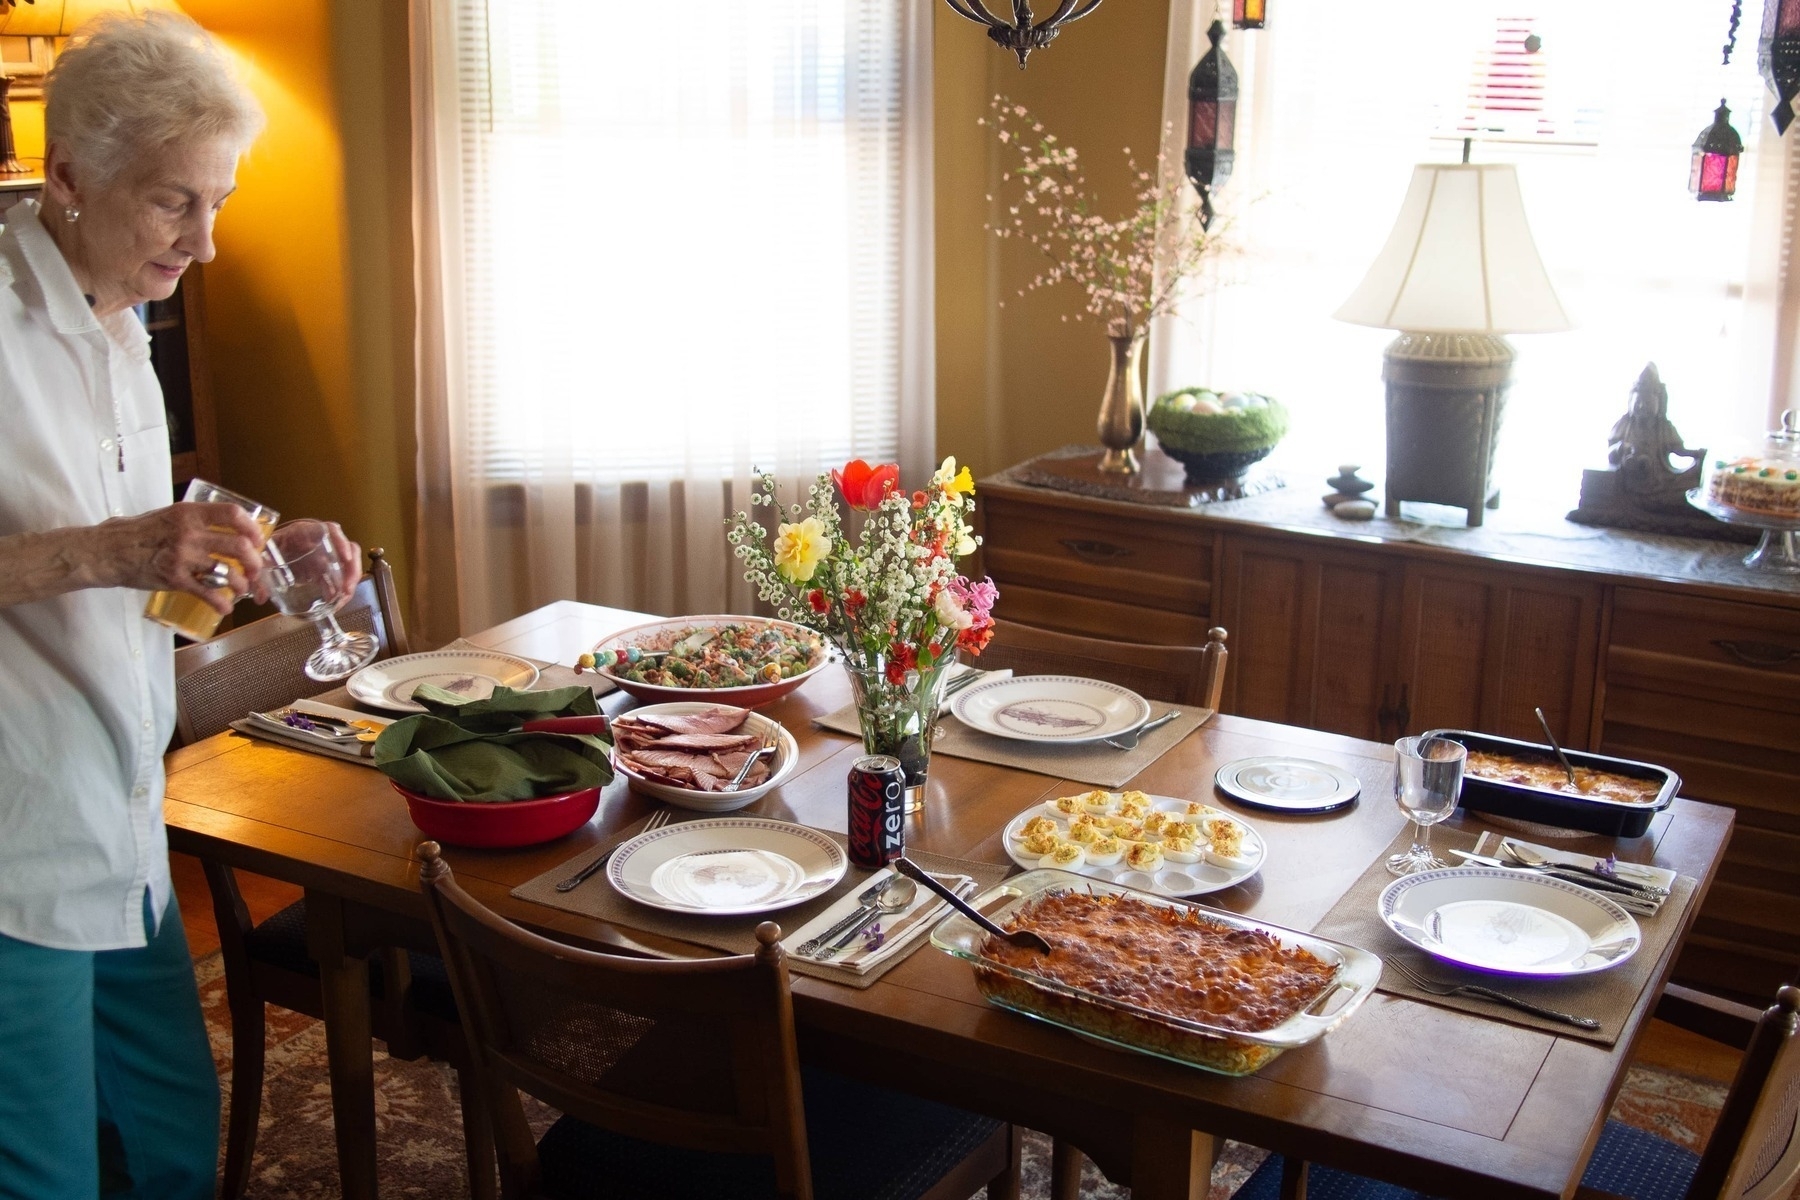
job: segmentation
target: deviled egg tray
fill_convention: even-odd
[[[1021,812],[1007,824],[1002,836],[1012,860],[1025,869],[1052,868],[1169,897],[1198,895],[1230,887],[1260,870],[1267,848],[1253,826],[1207,803],[1133,791],[1115,792],[1097,790],[1054,799]]]

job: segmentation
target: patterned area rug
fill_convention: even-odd
[[[322,1024],[272,1006],[268,1008],[264,1097],[248,1197],[252,1200],[326,1200],[339,1194]],[[393,1061],[378,1049],[375,1054],[376,1108],[381,1193],[390,1197],[448,1198],[468,1195],[455,1074],[437,1063]],[[1631,1067],[1612,1116],[1698,1151],[1710,1133],[1726,1089],[1714,1083],[1660,1068]],[[221,961],[216,953],[197,961],[196,970],[221,1083],[229,1092],[230,1032]],[[1210,1200],[1227,1200],[1263,1159],[1263,1150],[1228,1142],[1212,1180]],[[1023,1192],[1027,1200],[1043,1200],[1049,1195],[1050,1141],[1032,1133],[1026,1139]],[[1091,1200],[1127,1200],[1131,1189],[1109,1183],[1089,1162],[1080,1194]],[[557,1115],[541,1106],[530,1114],[540,1134]]]

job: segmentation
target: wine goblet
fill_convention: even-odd
[[[341,556],[325,522],[303,518],[277,527],[266,541],[265,552],[271,566],[269,577],[271,596],[282,613],[312,620],[322,643],[308,658],[303,669],[308,677],[323,683],[343,679],[373,660],[379,650],[377,641],[370,633],[343,630],[334,616],[352,593]]]
[[[1410,849],[1386,859],[1387,870],[1399,876],[1447,866],[1430,849],[1430,827],[1452,815],[1459,798],[1467,752],[1463,745],[1445,737],[1419,736],[1401,738],[1394,744],[1396,755],[1395,797],[1398,804],[1414,824],[1415,832]]]

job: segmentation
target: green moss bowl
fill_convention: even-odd
[[[1151,408],[1146,421],[1163,451],[1184,464],[1187,481],[1192,484],[1212,484],[1235,479],[1254,463],[1269,455],[1288,430],[1288,412],[1278,401],[1264,397],[1259,405],[1231,408],[1218,412],[1196,412],[1186,407],[1189,396],[1203,400],[1217,397],[1210,389],[1195,387],[1164,394]]]

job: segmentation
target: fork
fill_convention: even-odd
[[[1180,715],[1178,710],[1171,710],[1160,717],[1149,721],[1133,729],[1112,738],[1104,739],[1106,745],[1121,750],[1130,750],[1136,748],[1142,735],[1172,721]]]
[[[560,893],[566,893],[578,887],[602,868],[610,859],[619,846],[629,839],[622,838],[591,863],[569,878],[555,885],[555,890]],[[664,808],[654,813],[645,823],[640,833],[648,832],[666,825],[673,815],[672,809]]]
[[[772,753],[777,749],[778,743],[775,733],[772,729],[765,733],[763,744],[748,756],[732,778],[722,790],[729,792],[738,791],[755,762],[761,758]]]
[[[1442,996],[1462,995],[1480,998],[1511,1007],[1546,1019],[1558,1021],[1589,1030],[1600,1029],[1600,1022],[1592,1018],[1578,1016],[1546,1007],[1525,999],[1479,985],[1450,983],[1426,978],[1403,964],[1395,956],[1383,959],[1386,965],[1420,989],[1430,994]]]

